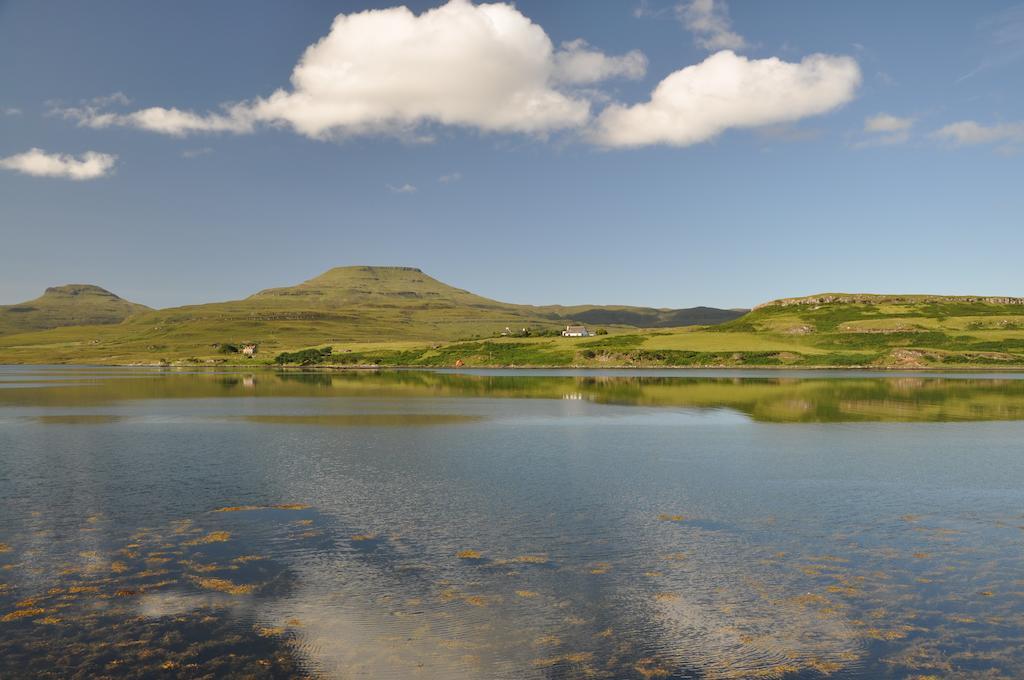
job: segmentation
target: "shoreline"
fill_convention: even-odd
[[[312,364],[307,366],[245,363],[69,363],[27,363],[0,363],[0,367],[44,367],[49,366],[95,368],[150,368],[173,369],[239,369],[281,372],[369,372],[395,370],[408,371],[442,371],[446,372],[501,371],[631,371],[759,371],[768,372],[801,371],[828,373],[841,372],[876,373],[880,374],[905,372],[912,373],[1024,373],[1024,365],[1017,364],[1008,366],[989,365],[983,366],[844,366],[826,365],[804,366],[756,365],[615,365],[603,366],[581,365],[490,365],[468,366],[390,365],[367,364],[363,365]]]

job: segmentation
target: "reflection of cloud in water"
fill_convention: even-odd
[[[150,618],[169,617],[184,615],[199,609],[229,609],[237,613],[241,613],[249,608],[249,601],[241,602],[240,599],[214,593],[193,593],[177,590],[167,590],[141,594],[137,602],[139,615]]]

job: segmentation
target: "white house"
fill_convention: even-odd
[[[248,357],[252,357],[256,353],[257,347],[255,344],[246,344],[241,347],[241,352],[244,356]]]
[[[585,326],[575,326],[569,325],[562,332],[562,337],[589,337],[591,334]]]

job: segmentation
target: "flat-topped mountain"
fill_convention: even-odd
[[[474,335],[487,335],[507,327],[515,328],[543,326],[552,327],[574,323],[623,325],[645,328],[717,323],[740,317],[746,310],[723,310],[703,307],[678,310],[623,306],[537,306],[512,304],[490,299],[444,283],[413,267],[377,266],[337,267],[297,285],[263,290],[243,300],[173,308],[153,312],[147,319],[168,323],[192,322],[202,319],[234,319],[260,323],[288,320],[299,320],[345,324],[334,333],[339,338],[384,341],[426,339],[449,339]]]
[[[10,334],[69,326],[115,324],[120,323],[134,314],[150,310],[146,306],[128,301],[101,287],[88,284],[67,284],[46,289],[43,295],[33,300],[13,305],[0,306],[0,334]]]
[[[414,306],[424,303],[440,303],[446,305],[474,305],[488,307],[503,304],[445,284],[425,274],[419,268],[390,266],[350,266],[333,268],[318,276],[294,286],[263,290],[246,299],[251,302],[269,305],[280,305],[311,304],[317,306],[343,306],[390,305],[405,301]]]

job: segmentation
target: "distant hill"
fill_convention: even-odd
[[[746,310],[725,310],[703,307],[677,310],[622,306],[531,306],[499,302],[441,282],[415,268],[387,266],[338,267],[294,286],[266,289],[241,300],[145,311],[135,315],[114,330],[90,328],[15,340],[25,354],[31,354],[31,344],[67,345],[53,360],[116,360],[128,358],[201,357],[217,352],[217,347],[251,342],[259,344],[261,353],[306,346],[353,343],[434,343],[465,339],[494,337],[507,328],[518,334],[525,327],[534,332],[553,332],[565,325],[578,323],[615,328],[658,328],[716,323],[738,318]]]
[[[1024,298],[1001,296],[885,295],[829,293],[770,301],[750,311],[697,308],[676,310],[618,306],[537,306],[506,304],[445,284],[412,267],[341,267],[294,286],[264,290],[242,300],[133,313],[121,322],[87,326],[70,326],[0,337],[0,363],[244,363],[251,366],[273,361],[280,352],[285,363],[322,363],[351,366],[444,366],[716,367],[800,368],[845,367],[912,369],[1024,369]],[[563,338],[556,331],[567,324],[583,324],[609,332],[595,337]],[[257,355],[248,359],[237,352],[244,342],[258,345]],[[78,310],[89,296],[79,292],[73,304]]]
[[[42,296],[33,300],[14,305],[0,306],[0,335],[33,331],[69,326],[117,324],[135,314],[150,310],[146,306],[128,301],[98,286],[86,284],[69,284],[47,288]]]

